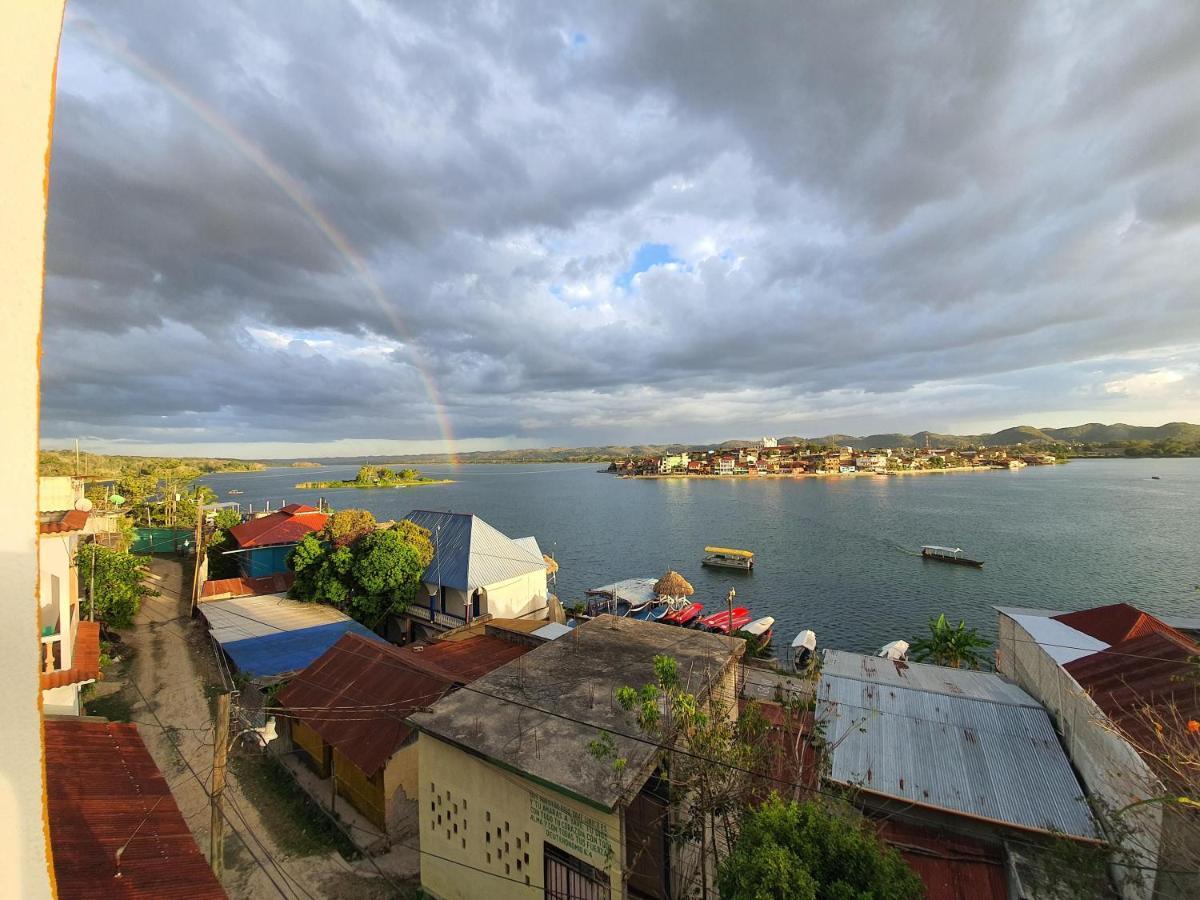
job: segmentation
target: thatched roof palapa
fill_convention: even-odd
[[[670,570],[656,582],[653,589],[655,594],[661,597],[685,597],[693,594],[694,590],[691,584],[676,571]]]

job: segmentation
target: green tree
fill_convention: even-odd
[[[372,465],[362,465],[356,474],[355,481],[361,484],[371,484],[378,480],[378,475],[379,471],[377,467]]]
[[[92,592],[91,602],[94,606],[95,618],[111,628],[128,628],[139,609],[142,598],[158,594],[143,584],[144,567],[140,559],[132,554],[93,544],[79,546],[76,557],[77,568],[83,585]]]
[[[717,881],[722,900],[772,900],[783,897],[799,900],[851,900],[855,898],[888,898],[892,900],[915,900],[924,894],[921,882],[897,852],[883,845],[858,813],[849,808],[819,799],[798,803],[772,794],[766,802],[745,812],[739,823],[739,832],[730,855],[719,865]]]
[[[237,545],[229,531],[225,530],[218,530],[208,540],[206,550],[208,561],[208,568],[207,577],[211,579],[236,578],[240,572],[236,555],[228,552],[237,549]]]
[[[235,509],[228,506],[217,511],[214,517],[214,524],[215,528],[222,531],[226,531],[241,524],[241,514]]]
[[[393,530],[398,531],[409,545],[416,551],[422,570],[428,568],[433,558],[435,549],[431,540],[431,532],[409,520],[405,519],[393,526]]]
[[[981,636],[975,628],[968,628],[962,620],[955,626],[951,626],[943,613],[929,622],[930,637],[915,639],[909,651],[915,660],[950,667],[979,669],[987,660],[986,650],[991,646],[991,642]]]
[[[417,552],[398,530],[375,531],[362,537],[352,546],[353,560],[350,571],[357,589],[351,598],[351,614],[359,621],[374,627],[390,612],[402,612],[416,596],[424,569]]]
[[[376,518],[369,511],[360,509],[347,509],[333,512],[327,520],[322,533],[323,538],[337,548],[346,547],[362,536],[375,530],[377,526]]]

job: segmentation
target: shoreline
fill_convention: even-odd
[[[674,473],[633,475],[605,472],[600,474],[610,474],[621,479],[638,480],[686,479],[709,480],[746,479],[756,480],[765,479],[821,479],[838,478],[912,476],[957,473],[1001,472],[1014,471],[1006,468],[976,466],[978,467],[952,467],[940,469],[899,470],[881,474],[873,472],[825,473],[791,473],[733,474],[727,475]]]
[[[453,479],[429,479],[431,480],[415,481],[386,485],[376,484],[364,485],[355,483],[351,481],[305,482],[295,484],[293,490],[330,490],[345,489],[368,490],[384,490],[454,483]]]

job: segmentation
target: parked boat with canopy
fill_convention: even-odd
[[[742,571],[752,571],[754,564],[754,552],[749,550],[708,546],[704,548],[707,555],[701,561],[704,566],[712,567],[729,568]]]
[[[973,559],[965,557],[963,549],[956,547],[948,547],[933,545],[924,545],[921,550],[922,558],[948,563],[980,568],[984,565],[983,561]]]

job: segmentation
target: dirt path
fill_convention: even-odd
[[[203,626],[189,617],[190,569],[174,559],[155,558],[151,559],[149,581],[161,596],[146,598],[132,628],[122,633],[122,664],[104,686],[105,701],[112,709],[125,706],[163,773],[201,849],[208,855],[210,840],[210,806],[208,793],[213,765],[213,709],[223,681]],[[325,834],[333,830],[286,779],[282,782],[266,769],[273,764],[256,751],[236,747],[231,754],[226,796],[225,873],[221,881],[231,898],[395,897],[407,894],[394,883],[360,873],[335,852]],[[276,840],[279,834],[289,841],[291,848]]]

